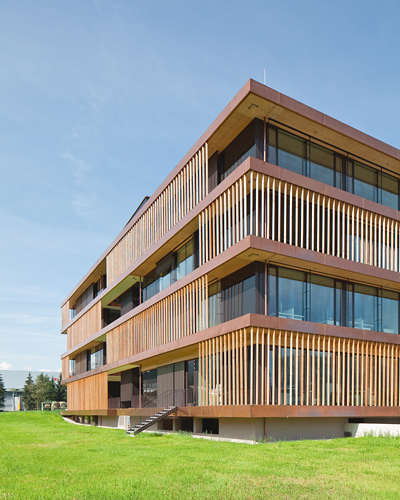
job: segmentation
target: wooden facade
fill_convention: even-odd
[[[399,360],[399,345],[365,341],[353,339],[257,328],[247,328],[199,343],[199,404],[203,406],[228,405],[296,405],[321,406],[400,406],[399,386],[400,369]]]
[[[400,253],[400,222],[353,205],[266,175],[251,171],[239,179],[199,214],[200,262],[204,264],[247,236],[254,235],[356,262],[362,263],[397,272],[399,271]]]
[[[246,85],[133,218],[62,304],[62,325],[67,334],[67,351],[62,358],[63,380],[68,386],[68,415],[132,415],[143,395],[168,392],[180,388],[178,418],[285,417],[396,418],[400,419],[400,329],[398,297],[400,290],[400,211],[345,190],[291,171],[289,166],[267,163],[268,120],[276,121],[344,156],[365,162],[378,180],[384,175],[393,180],[392,198],[398,195],[400,208],[400,152],[310,109],[274,92],[253,81]],[[398,314],[396,328],[382,326],[382,320],[370,323],[331,319],[310,323],[311,315],[273,313],[268,304],[271,270],[279,267],[311,275],[303,280],[306,285],[318,275],[335,282],[335,300],[350,300],[350,288],[372,287],[381,307],[379,314]],[[255,148],[246,151],[237,141],[255,120]],[[102,284],[87,304],[80,296],[89,284]],[[383,313],[383,299],[390,301],[390,312]],[[81,298],[81,307],[71,311]],[[338,299],[342,282],[344,292]],[[376,190],[383,189],[377,180]]]
[[[199,150],[163,190],[106,257],[107,275],[107,284],[111,283],[158,241],[208,194],[208,151],[207,142]]]
[[[78,381],[72,382],[68,385],[68,410],[101,410],[108,409],[107,375],[107,373],[102,373]]]
[[[208,314],[207,308],[208,300],[208,286],[207,275],[191,283],[135,316],[114,329],[107,333],[107,350],[108,362],[113,362],[133,355],[171,342],[203,330],[207,328]]]
[[[101,327],[101,304],[102,303],[98,302],[87,311],[72,324],[67,330],[67,344],[69,350],[86,339],[96,332],[100,331]]]

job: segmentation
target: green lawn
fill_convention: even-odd
[[[400,438],[379,438],[337,439],[330,441],[311,441],[268,443],[253,445],[218,442],[193,438],[188,435],[166,435],[142,434],[134,438],[127,436],[123,430],[111,430],[65,423],[57,413],[23,412],[19,413],[0,413],[0,499],[175,499],[211,498],[216,499],[355,498],[400,498]]]

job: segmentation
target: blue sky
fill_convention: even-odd
[[[267,85],[400,149],[400,38],[398,33],[399,1],[288,1],[185,1],[151,2],[94,0],[78,1],[43,0],[0,3],[0,369],[58,370],[61,366],[60,354],[66,350],[66,337],[60,335],[60,303],[123,227],[145,195],[150,195],[249,78],[263,82],[265,68]]]

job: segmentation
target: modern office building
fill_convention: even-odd
[[[399,203],[400,151],[259,83],[249,80],[153,194],[145,199],[126,226],[62,303],[62,333],[67,335],[67,350],[63,355],[63,382],[68,384],[68,410],[65,415],[91,418],[100,425],[118,425],[129,415],[134,422],[153,400],[160,407],[173,403],[175,411],[152,428],[209,432],[225,437],[255,439],[328,438],[344,435],[344,425],[349,422],[399,423],[399,300],[400,220]]]

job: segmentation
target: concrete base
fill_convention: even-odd
[[[243,418],[219,418],[219,432],[218,436],[220,437],[238,440],[255,441],[262,441],[264,438],[264,418],[253,418],[249,419]]]
[[[398,424],[369,423],[347,423],[344,427],[346,437],[354,437],[373,436],[377,437],[382,436],[400,436],[400,425]]]
[[[98,425],[103,427],[107,427],[123,429],[127,429],[129,424],[129,417],[125,416],[99,416],[98,419]]]
[[[270,418],[266,419],[266,441],[287,441],[311,439],[319,439],[344,438],[344,425],[348,422],[348,418],[320,418]]]

